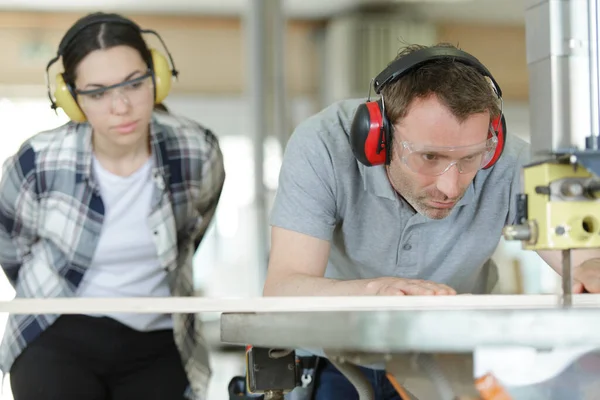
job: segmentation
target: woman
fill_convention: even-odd
[[[68,31],[60,45],[57,58],[62,57],[64,72],[57,76],[54,106],[63,108],[72,121],[56,129],[33,136],[6,162],[0,185],[0,263],[19,297],[78,297],[193,296],[192,256],[215,212],[224,181],[223,158],[215,135],[192,121],[152,110],[167,95],[171,76],[166,59],[146,46],[139,26],[121,16],[98,13],[83,17]],[[9,372],[15,400],[65,400],[204,399],[210,373],[207,350],[201,338],[194,337],[194,315],[134,314],[121,313],[97,315],[11,315],[0,351],[1,370]]]

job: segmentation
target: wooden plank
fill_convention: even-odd
[[[167,29],[187,30],[204,29],[227,30],[231,29],[242,30],[242,18],[235,16],[182,15],[122,13],[122,15],[132,19],[144,28],[151,28],[156,30]],[[1,11],[0,16],[0,28],[37,29],[51,29],[66,30],[78,19],[88,13],[58,12]],[[291,29],[298,30],[310,30],[325,26],[325,20],[313,20],[289,19],[288,24]]]
[[[459,295],[457,296],[403,296],[391,297],[369,296],[342,297],[274,297],[238,298],[167,297],[169,298],[80,298],[18,299],[0,302],[0,312],[23,314],[40,314],[55,313],[59,314],[115,312],[150,313],[190,313],[213,312],[240,313],[285,312],[367,311],[403,310],[407,311],[422,310],[461,310],[558,308],[560,297],[555,295]],[[600,295],[592,294],[574,295],[574,307],[600,307]]]
[[[529,96],[529,78],[526,57],[525,27],[521,25],[510,25],[441,23],[438,27],[438,40],[442,42],[449,42],[472,54],[488,67],[503,90],[504,100],[527,101]]]

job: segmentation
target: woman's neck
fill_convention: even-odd
[[[139,169],[148,159],[151,153],[149,135],[145,135],[143,139],[139,141],[126,146],[109,141],[99,135],[92,135],[92,141],[94,154],[96,158],[104,168],[114,174],[122,176],[128,176]]]

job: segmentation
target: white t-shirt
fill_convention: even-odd
[[[77,294],[81,297],[170,297],[166,271],[160,267],[156,247],[153,242],[147,219],[149,215],[154,184],[152,177],[152,162],[150,158],[139,170],[126,177],[115,175],[103,168],[94,156],[93,161],[93,171],[98,182],[105,209],[105,217],[97,249],[91,264],[78,288]],[[116,314],[103,314],[119,321],[137,330],[144,331],[172,328],[171,316],[165,314],[120,313]]]

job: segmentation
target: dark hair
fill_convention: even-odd
[[[459,121],[463,121],[471,115],[488,111],[491,119],[498,117],[501,111],[498,97],[492,89],[491,82],[473,67],[447,59],[441,59],[426,64],[390,84],[382,89],[385,105],[386,113],[391,123],[395,123],[405,116],[414,100],[435,95],[452,113]],[[429,47],[421,45],[409,45],[397,55],[396,60],[412,52]],[[457,47],[446,43],[440,43],[435,47]]]
[[[147,65],[151,68],[151,53],[136,24],[122,16],[116,14],[94,13],[80,18],[66,33],[59,46],[59,51],[62,56],[65,82],[73,86],[76,78],[77,68],[82,60],[93,51],[123,45],[131,47],[138,51]],[[107,18],[117,20],[106,22]]]

